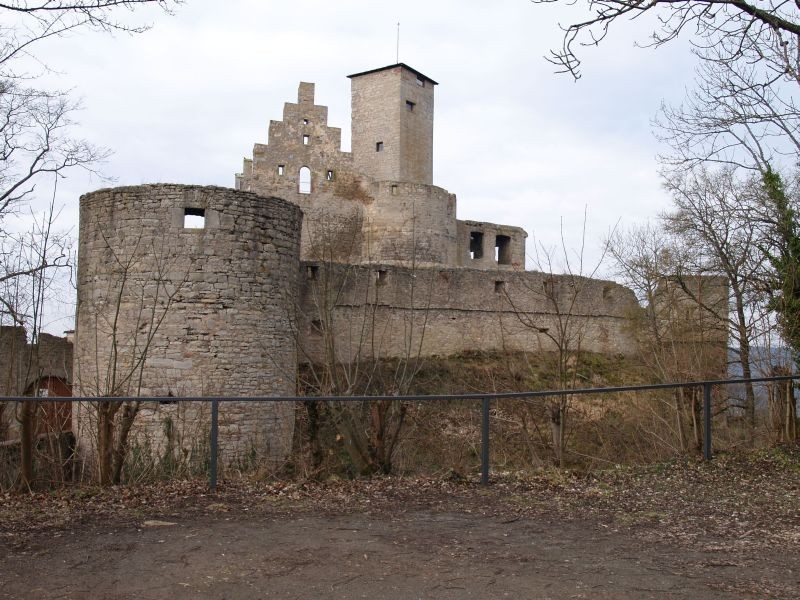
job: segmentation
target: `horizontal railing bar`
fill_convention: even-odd
[[[424,395],[390,396],[373,395],[365,396],[254,396],[223,397],[219,396],[187,397],[103,397],[99,396],[85,397],[62,397],[0,396],[0,401],[9,402],[53,401],[62,402],[86,402],[109,401],[119,402],[132,401],[173,403],[178,402],[207,402],[213,400],[224,402],[282,402],[309,401],[344,402],[396,400],[417,402],[434,401],[499,399],[519,399],[575,395],[603,394],[625,392],[672,389],[693,387],[731,385],[746,383],[760,383],[784,381],[800,379],[799,375],[793,375],[739,379],[725,379],[670,383],[650,384],[635,386],[623,386],[518,392],[449,394],[445,395]]]

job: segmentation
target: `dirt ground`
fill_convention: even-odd
[[[9,551],[0,561],[4,582],[0,598],[130,599],[387,598],[708,598],[772,596],[759,582],[767,580],[772,588],[784,587],[789,597],[800,595],[800,576],[781,551],[742,566],[722,548],[711,552],[691,552],[658,543],[645,544],[630,535],[585,522],[547,523],[534,519],[506,520],[462,513],[434,513],[416,510],[396,516],[359,515],[253,518],[242,514],[155,526],[91,527],[59,534],[38,534],[21,549]]]
[[[99,490],[74,490],[45,494],[0,496],[0,598],[130,599],[402,598],[800,598],[800,463],[794,455],[705,465],[692,463],[598,476],[545,475],[523,479],[499,476],[490,488],[452,479],[388,478],[367,481],[226,483],[215,496],[207,493],[201,481]]]

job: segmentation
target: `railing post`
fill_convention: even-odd
[[[217,487],[218,455],[218,428],[219,402],[217,398],[213,398],[211,402],[211,421],[210,444],[210,491],[215,492]]]
[[[712,418],[711,395],[711,384],[705,383],[703,386],[703,410],[704,426],[703,449],[703,454],[704,460],[709,461],[712,459]]]
[[[489,426],[490,404],[490,398],[482,398],[482,422],[481,453],[481,485],[489,485],[489,472],[490,450],[489,440],[490,430]]]

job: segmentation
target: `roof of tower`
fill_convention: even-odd
[[[419,77],[430,82],[435,85],[439,83],[419,71],[411,67],[404,63],[398,63],[394,64],[366,71],[353,74],[346,76],[349,78],[353,78],[399,67],[405,68],[406,70],[410,71]]]

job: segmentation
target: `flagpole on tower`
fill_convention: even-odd
[[[396,64],[399,64],[399,53],[400,31],[400,22],[398,22],[397,25],[396,47]]]

